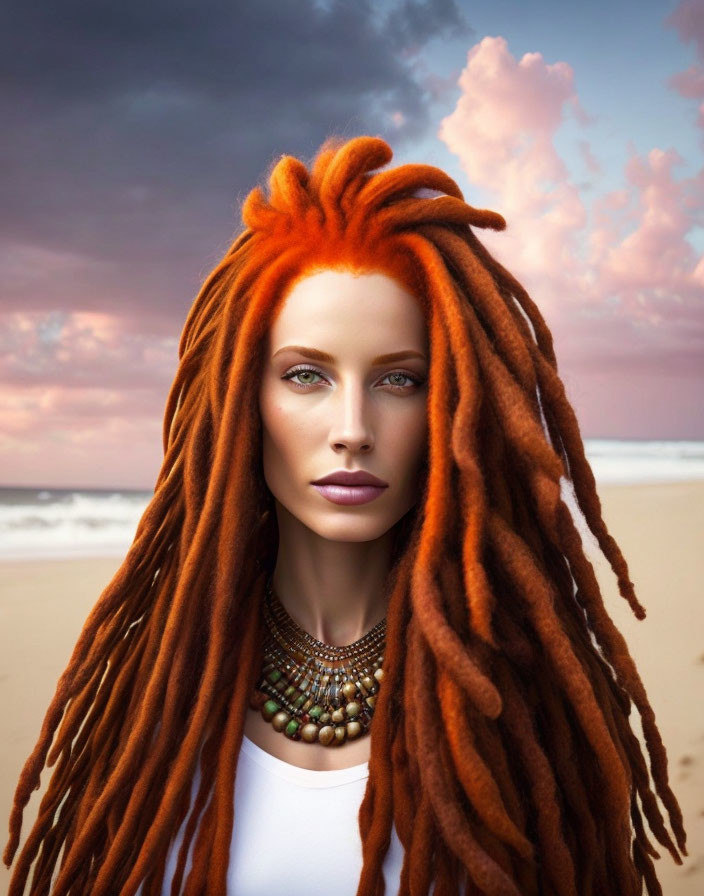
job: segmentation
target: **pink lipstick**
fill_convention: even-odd
[[[387,483],[371,474],[361,470],[353,471],[339,470],[311,483],[323,496],[333,503],[344,505],[356,505],[366,503],[375,499],[388,487]]]

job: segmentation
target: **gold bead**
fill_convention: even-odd
[[[347,700],[351,700],[355,697],[357,690],[356,685],[350,681],[346,681],[342,686],[342,691]]]
[[[364,676],[361,680],[361,684],[367,689],[367,691],[373,692],[374,688],[375,688],[375,684],[372,678],[368,676]]]
[[[325,725],[331,721],[331,714],[328,712],[323,712],[320,716],[318,720],[321,724],[321,725]]]
[[[366,702],[371,709],[374,709],[376,699],[377,698],[373,695],[366,698]]]
[[[359,703],[354,701],[347,704],[346,708],[346,712],[348,717],[353,718],[357,716],[361,712],[361,707]]]
[[[384,674],[383,669],[383,668],[379,667],[381,668],[376,669],[374,673],[374,676],[378,682],[382,682]]]
[[[277,732],[282,732],[286,725],[290,720],[290,715],[283,710],[276,713],[272,718],[271,723],[274,728]]]
[[[340,723],[345,721],[345,714],[343,708],[336,708],[331,715],[332,721],[336,723]]]
[[[329,745],[335,736],[335,731],[334,727],[330,725],[326,725],[319,729],[318,736],[319,742],[325,746]]]
[[[306,723],[301,729],[301,738],[308,743],[315,743],[318,739],[318,726],[312,723]]]
[[[350,739],[354,739],[362,733],[362,729],[361,725],[358,721],[352,720],[347,723],[347,735]]]
[[[346,739],[347,735],[347,730],[345,726],[339,726],[334,729],[335,744],[338,745],[344,743]]]

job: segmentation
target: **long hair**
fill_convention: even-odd
[[[644,618],[624,557],[606,527],[576,418],[558,373],[550,330],[530,296],[481,244],[472,228],[504,229],[502,216],[467,205],[456,183],[436,167],[414,164],[379,171],[393,156],[382,138],[326,140],[309,168],[295,157],[282,156],[270,171],[269,196],[257,186],[242,204],[245,228],[206,280],[187,317],[179,346],[179,366],[164,409],[164,462],[128,553],[85,623],[17,785],[4,860],[9,867],[18,848],[23,811],[45,765],[55,767],[34,826],[16,860],[9,895],[22,895],[34,862],[29,892],[57,894],[133,894],[142,882],[144,896],[160,893],[169,845],[188,814],[172,892],[224,894],[233,819],[234,782],[245,717],[260,669],[262,629],[259,608],[276,553],[277,532],[261,466],[261,424],[256,398],[267,332],[294,279],[324,266],[381,271],[397,277],[423,300],[430,345],[427,469],[420,498],[398,538],[389,579],[385,667],[371,728],[369,775],[358,816],[363,858],[358,896],[383,893],[382,866],[394,825],[405,851],[400,894],[457,894],[503,896],[632,896],[661,893],[652,859],[659,857],[645,826],[680,865],[686,852],[681,810],[668,784],[667,757],[648,698],[623,637],[611,620],[560,485],[564,477],[636,617]],[[650,770],[628,720],[634,703],[640,715]],[[189,789],[197,766],[202,780],[192,807]],[[188,851],[194,839],[192,869],[183,879]],[[655,797],[668,813],[670,836]]]

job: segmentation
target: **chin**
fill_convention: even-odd
[[[372,519],[361,520],[339,519],[334,521],[318,519],[304,521],[309,528],[322,538],[332,541],[353,543],[371,541],[384,536],[395,524],[396,520]]]

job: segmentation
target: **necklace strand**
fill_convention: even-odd
[[[382,620],[361,638],[349,645],[341,646],[329,645],[314,638],[292,619],[277,596],[269,578],[262,607],[265,629],[262,670],[250,705],[259,709],[263,718],[290,739],[335,746],[359,737],[368,731],[372,720],[376,698],[383,675],[383,658],[386,634],[386,618]]]

